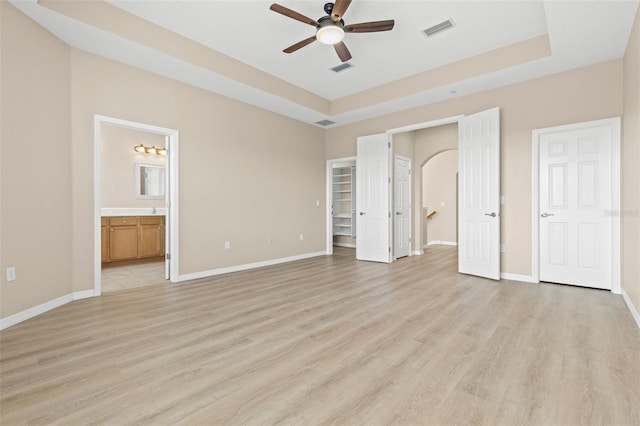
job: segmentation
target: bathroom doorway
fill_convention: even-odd
[[[95,116],[95,176],[94,187],[96,234],[94,290],[96,295],[103,293],[154,284],[178,281],[177,224],[177,203],[170,202],[177,199],[177,153],[178,131],[102,116]]]

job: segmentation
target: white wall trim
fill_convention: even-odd
[[[464,114],[461,114],[444,118],[416,124],[401,127],[387,130],[387,133],[392,134],[396,134],[408,132],[448,124],[457,123],[460,118],[464,117]]]
[[[411,256],[415,256],[424,255],[424,251],[422,250],[416,250],[411,253]]]
[[[632,302],[628,295],[624,289],[622,289],[622,296],[628,308],[638,327],[639,329],[640,327],[640,314]]]
[[[532,130],[532,209],[531,213],[532,227],[532,276],[533,282],[539,282],[539,225],[538,221],[539,207],[539,138],[544,134],[583,128],[587,126],[599,126],[608,125],[612,131],[612,176],[611,208],[613,212],[620,212],[621,206],[621,138],[620,129],[621,120],[619,116],[605,119]],[[615,294],[621,294],[622,290],[621,283],[621,220],[620,215],[612,214],[612,244],[611,248],[612,260],[611,291]]]
[[[95,291],[92,289],[88,290],[80,291],[72,293],[72,299],[75,300],[80,300],[93,297],[95,296]]]
[[[215,276],[234,272],[238,272],[253,269],[285,263],[315,257],[328,255],[324,250],[320,252],[315,252],[264,261],[227,267],[204,271],[186,274],[179,277],[179,282]]]
[[[433,245],[441,245],[452,246],[456,246],[458,245],[457,242],[446,241],[436,240],[431,240],[433,241],[429,241],[424,247],[430,246]]]
[[[356,245],[351,243],[336,242],[332,244],[334,245],[332,246],[336,246],[348,248],[354,248],[355,250]]]
[[[503,279],[522,282],[531,283],[538,283],[540,282],[536,280],[532,277],[533,276],[508,273],[501,272],[500,274],[500,278]]]
[[[72,301],[92,297],[95,295],[94,290],[87,290],[83,291],[71,293],[43,303],[25,310],[9,316],[0,320],[0,330],[7,328],[32,318],[64,305]]]

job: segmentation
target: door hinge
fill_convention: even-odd
[[[171,260],[171,255],[170,253],[166,253],[165,258],[166,256],[166,260]]]
[[[389,247],[389,253],[391,253],[391,247]]]
[[[391,183],[391,179],[389,176],[388,181],[388,183]]]
[[[391,144],[389,141],[388,143],[388,147],[390,150],[391,146]]]

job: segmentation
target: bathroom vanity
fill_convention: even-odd
[[[101,216],[101,240],[102,264],[107,267],[125,263],[129,264],[163,260],[165,251],[165,217],[158,215],[152,216]]]

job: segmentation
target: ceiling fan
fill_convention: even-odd
[[[327,15],[322,17],[316,21],[299,13],[278,4],[271,4],[270,9],[283,15],[307,24],[316,27],[316,34],[293,45],[283,50],[284,53],[291,53],[317,40],[324,44],[333,45],[337,54],[342,62],[350,60],[352,56],[343,41],[345,33],[360,33],[388,31],[394,28],[394,20],[387,20],[345,25],[343,17],[352,0],[336,0],[335,3],[325,3],[324,10]]]

